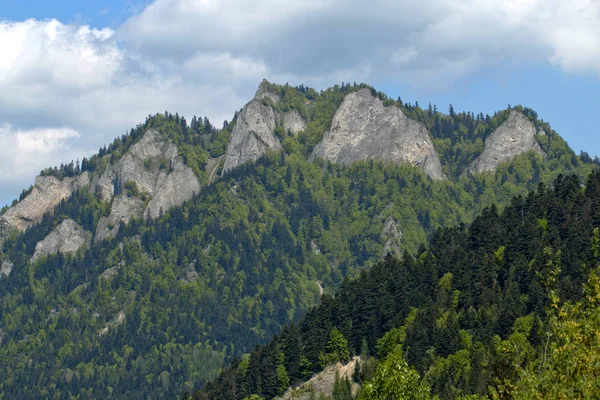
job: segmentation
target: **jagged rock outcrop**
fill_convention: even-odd
[[[115,197],[112,204],[109,216],[100,218],[96,230],[94,240],[97,243],[110,237],[114,237],[118,232],[121,223],[127,225],[132,217],[139,217],[143,215],[145,202],[140,198],[123,194]]]
[[[1,265],[0,268],[0,279],[3,277],[8,277],[12,271],[14,264],[8,260],[4,260]]]
[[[269,150],[274,150],[278,151],[282,150],[281,144],[274,134],[276,123],[276,114],[271,105],[264,103],[262,98],[268,95],[268,93],[259,94],[258,91],[256,97],[246,105],[238,116],[236,123],[231,135],[227,151],[223,170],[224,172],[250,161],[254,161],[264,154]]]
[[[420,122],[407,118],[401,109],[393,106],[385,107],[382,101],[377,98],[373,97],[369,89],[365,88],[347,95],[333,118],[330,131],[325,132],[323,140],[315,147],[312,158],[321,158],[336,163],[349,164],[358,160],[375,159],[404,164],[408,164],[421,167],[431,178],[436,180],[445,179],[438,156],[425,126]]]
[[[41,220],[45,213],[50,212],[64,199],[69,197],[78,189],[89,185],[90,181],[89,174],[85,172],[78,176],[61,179],[51,176],[40,176],[36,177],[35,184],[30,194],[13,207],[9,208],[0,218],[0,229],[4,230],[11,229],[15,229],[23,231]]]
[[[351,384],[352,395],[356,395],[361,386],[353,381],[354,372],[356,367],[356,363],[360,363],[360,357],[356,357],[344,366],[340,363],[326,367],[322,372],[315,375],[308,381],[296,387],[288,389],[283,396],[274,398],[281,400],[308,400],[313,398],[317,398],[321,395],[331,399],[333,395],[336,373],[337,370],[339,378],[343,380],[347,379]]]
[[[289,131],[294,134],[305,130],[307,125],[305,121],[299,114],[296,110],[292,109],[282,114],[281,123],[285,131]]]
[[[381,237],[382,241],[386,241],[382,253],[382,258],[390,254],[396,257],[401,258],[401,245],[402,233],[398,226],[397,221],[390,215],[384,222]]]
[[[132,217],[148,217],[155,218],[173,206],[177,206],[190,199],[200,190],[200,185],[196,176],[191,168],[186,165],[181,157],[177,155],[177,146],[167,137],[154,129],[149,129],[139,141],[114,165],[109,166],[94,185],[95,192],[101,199],[106,201],[113,200],[110,216],[101,218],[98,224],[94,240],[98,242],[117,233],[120,223],[127,224]],[[135,182],[135,190],[127,189],[128,183]]]
[[[486,138],[484,150],[480,156],[474,160],[472,164],[468,167],[468,171],[472,173],[482,173],[491,171],[495,171],[498,165],[510,161],[519,155],[531,151],[544,155],[543,151],[540,147],[536,137],[537,134],[546,135],[543,130],[538,131],[533,123],[524,115],[516,110],[512,110],[509,115],[508,119]]]
[[[39,257],[60,252],[66,254],[70,254],[74,253],[83,246],[90,244],[92,236],[91,232],[86,231],[72,219],[66,219],[41,241],[36,244],[35,251],[30,261],[36,261]]]
[[[275,94],[271,89],[271,84],[265,79],[263,79],[260,84],[255,93],[255,97],[253,98],[261,100],[267,98],[271,100],[272,102],[277,103],[280,99],[279,95]]]

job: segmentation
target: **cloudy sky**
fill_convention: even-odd
[[[514,103],[532,107],[578,151],[582,149],[600,157],[600,126],[597,121],[600,93],[600,0],[262,0],[51,0],[0,0],[0,206],[10,201],[31,184],[39,169],[93,154],[101,146],[143,120],[148,114],[167,110],[187,116],[207,116],[218,126],[249,100],[263,77],[278,83],[303,84],[320,89],[342,82],[366,82],[394,97],[424,105],[430,101],[445,110],[451,102],[456,110],[490,113]]]

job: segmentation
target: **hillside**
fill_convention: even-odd
[[[332,362],[348,362],[353,355],[361,355],[361,365],[355,372],[354,380],[364,385],[364,399],[389,398],[383,394],[412,388],[410,398],[432,398],[429,393],[443,399],[454,399],[462,396],[495,394],[497,398],[565,398],[595,398],[600,392],[597,381],[598,343],[597,333],[600,328],[598,244],[600,217],[600,174],[594,172],[584,184],[575,176],[559,177],[549,189],[543,185],[525,197],[518,197],[500,214],[495,206],[486,209],[468,229],[464,225],[438,230],[428,246],[399,260],[389,257],[353,280],[345,280],[335,296],[323,295],[320,306],[314,308],[298,323],[286,327],[266,345],[258,347],[247,357],[224,370],[216,380],[194,395],[194,399],[237,399],[254,394],[269,399],[286,391],[286,383],[296,385]],[[301,394],[305,383],[296,390]],[[586,358],[591,364],[580,364]]]
[[[328,300],[346,277],[356,277],[388,255],[415,254],[439,228],[471,223],[478,212],[493,204],[504,208],[513,198],[569,172],[584,177],[597,167],[591,160],[576,156],[559,135],[527,108],[517,107],[489,116],[450,112],[446,114],[390,99],[366,85],[342,85],[320,92],[307,88],[276,85],[263,81],[253,99],[218,130],[206,119],[193,118],[190,123],[177,114],[156,114],[88,159],[42,171],[34,186],[0,216],[0,236],[3,244],[0,256],[0,391],[8,398],[68,397],[91,398],[171,398],[200,387],[216,377],[222,366],[268,340],[287,324],[299,321],[311,307]],[[536,136],[512,148],[510,156],[480,174],[476,166],[505,141],[515,137],[515,126],[525,127]],[[398,137],[395,150],[383,155],[373,143]],[[363,106],[373,110],[366,117],[355,118]],[[332,158],[330,148],[338,148],[344,159]],[[360,138],[345,148],[346,137]]]

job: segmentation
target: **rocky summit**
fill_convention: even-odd
[[[407,118],[400,108],[392,106],[386,108],[381,100],[373,96],[369,89],[364,88],[347,95],[332,119],[331,130],[326,132],[322,141],[315,148],[311,158],[322,158],[336,163],[349,164],[359,160],[374,159],[403,164],[408,164],[422,168],[431,179],[438,180],[446,178],[442,170],[440,161],[425,126],[420,122]]]
[[[247,162],[256,160],[270,150],[281,151],[283,147],[274,132],[277,125],[281,125],[286,132],[297,133],[306,128],[306,123],[296,110],[292,109],[284,112],[277,110],[272,106],[280,102],[280,97],[269,88],[270,83],[263,79],[252,101],[244,106],[237,118],[236,124],[232,132],[225,159],[223,171],[227,171]]]
[[[472,173],[482,173],[491,171],[495,171],[498,165],[510,161],[519,155],[532,151],[541,155],[545,155],[543,151],[540,147],[536,137],[538,133],[534,124],[523,114],[515,110],[511,110],[508,119],[486,138],[484,152],[468,167],[468,171]]]
[[[92,182],[92,190],[103,200],[108,201],[113,200],[110,215],[101,219],[96,229],[95,243],[116,234],[120,223],[128,224],[130,217],[158,217],[161,213],[192,198],[193,194],[199,192],[200,184],[192,169],[186,165],[178,154],[177,146],[167,137],[154,129],[149,129],[137,143],[114,165],[109,166],[103,174]]]
[[[274,134],[276,123],[275,113],[272,107],[260,98],[256,97],[244,107],[239,115],[235,126],[232,132],[230,142],[228,147],[224,165],[224,172],[250,161],[254,161],[269,150],[281,151],[281,144]]]

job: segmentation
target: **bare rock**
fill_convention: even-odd
[[[524,115],[518,111],[512,110],[509,115],[508,119],[491,134],[488,137],[485,142],[485,148],[481,155],[468,167],[468,171],[472,173],[481,173],[495,171],[499,165],[510,161],[519,155],[532,151],[544,156],[544,153],[537,141],[536,136],[538,133],[534,124]]]
[[[196,259],[191,262],[190,262],[186,268],[183,272],[183,277],[181,280],[184,282],[189,283],[193,282],[197,279],[199,275],[196,270],[195,267],[197,261]]]
[[[285,131],[289,131],[294,134],[305,130],[307,125],[303,118],[299,114],[296,110],[292,109],[284,113],[282,117],[282,125]]]
[[[35,185],[31,193],[25,197],[22,201],[7,210],[5,214],[0,217],[0,225],[5,229],[9,229],[13,228],[18,230],[23,231],[41,220],[44,214],[51,212],[62,200],[67,198],[80,188],[89,185],[90,180],[89,173],[85,172],[78,176],[61,179],[51,176],[40,176],[36,177]]]
[[[110,330],[115,328],[122,324],[125,320],[126,318],[126,314],[122,311],[120,311],[111,321],[106,324],[104,328],[98,330],[98,336],[102,337],[103,336],[107,334]]]
[[[383,258],[389,254],[399,258],[401,257],[401,245],[402,233],[398,226],[397,221],[390,215],[384,222],[382,231],[381,238],[385,243],[382,253]]]
[[[267,98],[274,103],[275,103],[279,102],[280,98],[280,97],[271,90],[271,84],[265,79],[263,79],[257,90],[255,94],[255,99],[262,99],[260,100]]]
[[[247,162],[256,160],[270,150],[281,151],[282,147],[274,132],[276,125],[276,117],[275,112],[269,104],[264,104],[263,100],[259,98],[254,98],[244,107],[239,115],[234,128],[232,132],[225,159],[224,167],[223,171],[225,172]]]
[[[36,244],[35,251],[31,259],[32,262],[42,256],[53,254],[59,252],[65,254],[71,254],[76,252],[82,247],[90,244],[92,234],[84,229],[72,219],[66,219],[41,241]]]
[[[336,370],[340,380],[348,379],[351,384],[352,395],[356,395],[360,386],[353,381],[353,377],[356,365],[360,361],[360,357],[356,357],[345,365],[338,363],[327,367],[321,372],[313,376],[309,381],[302,384],[297,387],[288,389],[283,396],[275,398],[282,400],[307,400],[318,397],[320,395],[330,398],[333,396],[333,391],[335,382]]]
[[[177,206],[192,198],[194,194],[200,192],[200,185],[196,176],[191,168],[186,165],[178,154],[177,146],[166,136],[154,129],[149,129],[139,141],[114,165],[109,166],[104,172],[96,184],[95,192],[104,202],[113,199],[110,215],[101,219],[96,230],[95,243],[116,234],[120,223],[127,224],[132,217],[148,217],[155,218],[172,207]],[[134,182],[140,194],[133,196],[129,193],[121,192],[125,184],[130,181]]]
[[[325,159],[335,163],[350,164],[359,160],[374,159],[403,164],[408,164],[422,168],[432,179],[439,180],[446,178],[442,171],[440,161],[425,126],[420,122],[407,118],[400,108],[393,106],[385,107],[381,100],[372,96],[371,91],[365,88],[346,96],[333,118],[330,131],[326,132],[322,141],[315,147],[312,157]]]
[[[93,242],[98,243],[110,237],[114,237],[118,233],[121,223],[127,225],[132,217],[139,217],[143,215],[144,207],[144,201],[138,197],[130,196],[126,194],[120,194],[114,198],[109,216],[100,218],[97,226]]]
[[[12,271],[14,264],[8,260],[4,260],[1,265],[0,268],[0,279],[3,277],[8,277]]]

